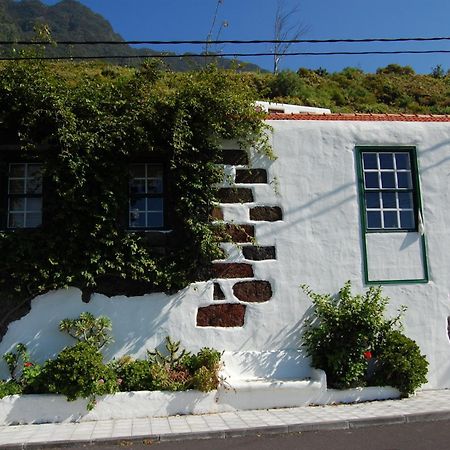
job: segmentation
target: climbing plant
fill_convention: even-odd
[[[54,289],[75,286],[83,290],[87,300],[91,291],[103,291],[109,295],[177,290],[202,277],[211,260],[220,256],[220,248],[209,220],[210,208],[215,200],[216,186],[223,176],[220,167],[220,142],[224,139],[236,139],[244,145],[252,144],[264,151],[268,149],[261,112],[252,106],[255,94],[241,74],[210,67],[201,71],[178,74],[162,71],[149,62],[138,69],[127,69],[96,65],[74,65],[34,63],[20,63],[16,61],[0,67],[0,131],[3,143],[19,144],[12,157],[40,161],[43,167],[44,186],[43,224],[39,228],[0,232],[0,302],[2,310],[1,332],[14,314],[19,314],[30,298]],[[145,161],[151,158],[163,161],[168,169],[168,190],[171,200],[172,229],[170,243],[161,254],[155,253],[146,233],[127,231],[128,185],[128,164],[137,160]],[[5,175],[8,165],[4,162],[0,167],[1,174]]]

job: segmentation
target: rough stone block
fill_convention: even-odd
[[[210,215],[212,220],[224,220],[224,216],[222,208],[216,206],[212,208],[211,211]]]
[[[280,207],[276,206],[271,207],[267,206],[258,206],[250,209],[250,219],[257,221],[268,221],[272,222],[275,221],[279,221],[283,219],[282,215],[282,211]]]
[[[231,241],[237,243],[246,243],[251,242],[254,237],[255,233],[253,225],[246,225],[226,224],[223,231],[225,240]]]
[[[197,326],[207,327],[205,326],[218,327],[242,327],[244,324],[246,306],[239,304],[217,304],[198,308],[197,317]]]
[[[275,246],[268,246],[264,247],[260,246],[244,246],[242,248],[243,254],[246,259],[253,260],[257,261],[264,260],[276,259],[276,250]]]
[[[248,165],[249,161],[247,152],[245,150],[237,149],[230,150],[223,150],[221,160],[222,164],[229,165]]]
[[[265,169],[237,169],[236,172],[235,183],[267,183],[267,173]]]
[[[253,269],[251,264],[241,263],[214,263],[212,267],[212,276],[215,278],[253,278]]]
[[[213,290],[213,300],[223,300],[225,299],[225,295],[222,290],[219,284],[220,283],[214,283]]]
[[[249,188],[241,188],[232,187],[228,188],[220,188],[218,192],[218,198],[221,203],[244,203],[253,202],[253,191]]]
[[[258,280],[251,281],[245,281],[236,283],[233,287],[233,293],[239,300],[247,302],[265,302],[269,300],[272,296],[272,291],[270,282],[266,281]]]

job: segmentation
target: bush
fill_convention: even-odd
[[[90,402],[89,406],[92,407],[95,399],[95,395],[100,395],[117,392],[117,380],[114,372],[111,368],[104,364],[102,356],[96,348],[85,342],[80,342],[75,345],[62,350],[56,359],[47,361],[44,366],[44,374],[46,383],[48,388],[48,392],[65,395],[70,402],[78,398],[89,398]]]
[[[3,380],[0,381],[0,399],[6,396],[12,395],[21,394],[23,393],[23,389],[21,385],[21,384],[16,381],[11,379],[7,381]]]
[[[398,389],[404,397],[412,393],[423,384],[427,382],[428,363],[424,355],[421,355],[420,350],[416,342],[406,336],[397,330],[393,330],[386,335],[381,342],[379,347],[374,355],[375,359],[374,372],[369,380],[370,384],[379,385],[389,385]]]
[[[384,315],[388,298],[381,295],[381,287],[370,287],[364,295],[352,295],[350,282],[347,282],[336,297],[313,293],[307,285],[302,288],[312,300],[314,307],[314,317],[306,321],[303,337],[307,353],[312,359],[312,366],[326,371],[328,387],[340,389],[363,386],[367,384],[390,385],[398,388],[403,395],[410,394],[427,380],[425,379],[427,363],[425,357],[421,355],[417,344],[405,336],[397,329],[400,325],[400,313],[392,319],[386,319]]]
[[[150,363],[145,360],[134,360],[129,357],[124,357],[111,363],[110,366],[115,372],[118,383],[118,387],[120,391],[124,392],[146,390],[153,390],[154,387],[153,382],[153,378],[150,369]]]

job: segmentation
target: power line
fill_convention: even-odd
[[[214,45],[229,44],[264,44],[285,43],[289,44],[300,43],[318,44],[323,43],[359,43],[382,42],[417,42],[450,41],[450,37],[404,37],[400,38],[372,38],[340,39],[303,39],[281,40],[268,39],[266,40],[212,40],[208,41],[204,40],[140,40],[118,41],[75,41],[71,40],[59,41],[53,41],[54,44],[61,45],[137,45],[141,44],[160,45],[175,45],[184,44],[203,45],[210,44]],[[32,41],[22,40],[20,41],[0,41],[0,45],[47,45],[52,43],[47,41]]]
[[[243,57],[252,57],[273,56],[273,52],[262,52],[260,53],[238,53],[210,54],[162,54],[140,55],[119,55],[79,56],[28,56],[6,57],[0,57],[0,61],[35,60],[84,60],[107,59],[139,59],[156,58],[160,59],[171,58],[184,58],[195,57],[202,58]],[[372,55],[395,54],[450,54],[450,50],[401,50],[397,51],[368,51],[352,52],[348,51],[336,52],[288,52],[282,56],[324,56],[347,55]]]

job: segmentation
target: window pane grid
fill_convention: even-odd
[[[415,219],[413,197],[412,172],[409,152],[362,152],[363,178],[365,197],[366,223],[368,229],[415,229]]]
[[[142,163],[143,164],[133,164],[130,168],[131,177],[130,182],[129,221],[130,228],[160,228],[164,226],[163,187],[163,178],[162,165]]]
[[[7,228],[33,228],[41,225],[42,221],[42,183],[41,164],[35,163],[9,163],[8,188],[8,205]]]

